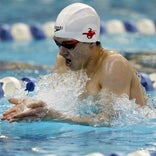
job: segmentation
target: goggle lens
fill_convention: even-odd
[[[59,41],[54,40],[57,46],[59,47],[63,46],[62,47],[72,50],[70,49],[74,49],[79,42],[80,41],[75,40],[69,41],[57,42]]]

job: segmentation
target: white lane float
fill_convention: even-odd
[[[4,93],[4,96],[10,96],[14,95],[14,94],[16,90],[21,88],[21,82],[17,79],[14,77],[5,77],[1,79],[0,78],[0,82],[2,85],[1,86]]]
[[[111,34],[121,33],[125,32],[125,28],[123,22],[119,20],[115,19],[113,20],[111,20],[105,23],[106,27],[106,31]]]
[[[156,33],[156,29],[155,24],[152,20],[148,19],[140,19],[136,24],[138,31],[139,32],[143,34],[145,34],[152,35]]]
[[[47,22],[43,25],[43,29],[47,38],[50,38],[54,36],[54,27],[55,23],[53,22]]]
[[[15,95],[16,91],[22,89],[24,89],[24,91],[30,92],[34,91],[35,87],[36,79],[31,77],[23,77],[22,79],[18,79],[14,77],[10,76],[6,77],[5,77],[1,79],[0,80],[0,98],[11,96]]]
[[[5,23],[0,25],[0,40],[5,41],[15,40],[16,41],[36,39],[42,39],[49,38],[53,37],[54,33],[54,28],[55,22],[53,21],[47,21],[47,22],[42,24],[38,23],[32,24],[31,25],[23,23],[16,23],[12,25],[12,26]],[[101,35],[107,34],[132,33],[138,33],[148,35],[155,35],[156,33],[156,25],[155,21],[147,18],[142,18],[144,19],[139,19],[139,20],[134,22],[130,21],[125,21],[117,19],[111,19],[107,21],[101,21],[100,32]]]
[[[149,76],[152,82],[153,82],[153,86],[156,90],[156,73],[153,73],[149,74]]]
[[[12,35],[14,40],[20,41],[27,40],[31,40],[32,38],[31,32],[30,31],[29,26],[23,23],[17,23],[15,24],[11,27],[11,29]]]

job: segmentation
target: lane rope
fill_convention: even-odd
[[[10,25],[5,23],[0,25],[0,41],[10,41],[14,40],[18,41],[25,40],[37,39],[38,40],[53,37],[54,31],[54,24],[56,24],[52,21],[53,22],[47,22],[43,24],[37,23],[30,25],[23,23],[17,23]],[[100,31],[101,35],[108,33],[109,34],[129,33],[133,34],[135,33],[139,33],[147,35],[156,35],[156,22],[153,20],[144,18],[137,21],[135,23],[130,21],[123,21],[116,19],[109,20],[105,22],[102,21],[101,24]]]

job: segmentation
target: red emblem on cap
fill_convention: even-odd
[[[89,39],[90,39],[96,34],[94,30],[91,29],[93,28],[87,28],[89,29],[88,32],[85,32],[81,34],[88,36],[86,37]]]

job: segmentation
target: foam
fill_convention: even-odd
[[[110,126],[127,125],[131,125],[146,121],[152,118],[156,118],[156,111],[153,107],[147,106],[143,108],[140,105],[136,104],[135,99],[129,100],[128,96],[124,94],[121,96],[117,96],[113,94],[107,90],[103,90],[94,97],[90,95],[83,99],[82,100],[81,95],[85,90],[86,83],[88,80],[86,73],[82,71],[78,72],[73,72],[71,71],[67,73],[61,74],[55,73],[41,77],[36,86],[35,96],[34,98],[43,100],[46,102],[48,109],[54,109],[64,114],[70,115],[81,116],[86,115],[90,117],[94,120],[94,126]],[[97,115],[97,111],[98,113],[102,112],[113,117],[110,121],[102,117]],[[102,124],[97,124],[100,122]]]
[[[80,73],[78,72],[70,72],[63,74],[59,74],[55,73],[48,75],[44,76],[40,79],[36,88],[36,98],[42,99],[46,102],[48,107],[51,108],[58,110],[62,112],[72,114],[76,114],[77,108],[77,107],[79,104],[79,97],[82,93],[84,91],[85,85],[88,79],[87,75],[80,71]]]

